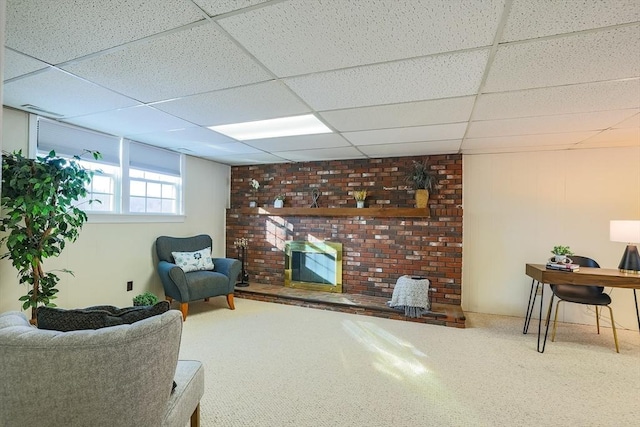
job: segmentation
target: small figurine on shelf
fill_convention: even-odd
[[[234,241],[234,245],[237,249],[239,258],[240,258],[242,267],[241,266],[240,282],[236,283],[237,284],[234,286],[243,287],[249,286],[248,280],[249,276],[246,270],[245,271],[246,252],[248,245],[248,238],[239,238]]]

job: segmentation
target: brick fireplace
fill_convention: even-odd
[[[227,255],[235,256],[234,240],[243,237],[249,240],[247,269],[252,283],[284,286],[285,241],[323,240],[341,243],[343,247],[343,293],[390,298],[397,278],[405,274],[425,276],[431,280],[431,302],[460,306],[462,265],[462,155],[438,155],[433,156],[310,162],[231,167],[231,207],[227,213]],[[414,161],[426,160],[438,177],[437,191],[430,198],[428,210],[424,217],[402,216],[403,209],[414,207],[414,194],[404,177]],[[333,216],[330,208],[355,208],[355,201],[349,193],[364,189],[368,190],[367,208]],[[318,202],[323,215],[307,215],[305,209],[286,209],[291,208],[307,208],[312,204],[311,192],[315,187],[321,192]],[[273,209],[273,200],[277,194],[286,194],[285,210]],[[260,181],[260,189],[253,195],[249,183],[252,178]],[[259,208],[249,209],[249,200],[256,200]]]

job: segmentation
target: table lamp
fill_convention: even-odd
[[[610,240],[616,242],[622,242],[627,243],[627,245],[619,265],[619,271],[627,273],[640,274],[640,255],[637,246],[633,243],[640,243],[640,220],[610,220]]]

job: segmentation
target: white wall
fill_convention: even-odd
[[[546,263],[553,245],[569,245],[574,253],[596,259],[603,268],[617,268],[626,244],[609,241],[609,221],[613,219],[640,219],[640,146],[625,148],[538,152],[464,156],[464,225],[462,302],[465,311],[521,316],[525,314],[531,281],[525,274],[525,263]],[[628,329],[638,329],[632,290],[614,289],[611,293],[616,324]],[[560,315],[564,321],[589,324],[595,324],[593,308],[575,304],[562,304]]]
[[[213,256],[225,256],[225,211],[227,207],[230,189],[230,167],[188,156],[186,162],[185,184],[186,220],[182,223],[92,223],[90,219],[84,226],[77,241],[67,245],[59,258],[44,260],[45,271],[66,268],[73,271],[76,277],[60,273],[59,297],[55,302],[61,307],[74,308],[97,304],[110,304],[118,306],[129,306],[134,295],[149,290],[162,297],[162,287],[155,271],[153,247],[156,237],[161,235],[186,236],[202,233],[210,234],[214,239]],[[10,151],[22,148],[23,152],[27,152],[27,115],[22,112],[4,108],[3,150]],[[18,285],[17,274],[9,260],[0,260],[0,312],[20,309],[19,296],[26,293],[25,287]],[[126,283],[129,279],[134,282],[133,292],[126,292]],[[3,246],[0,250],[3,254],[7,249]]]

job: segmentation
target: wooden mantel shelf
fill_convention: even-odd
[[[262,207],[256,208],[243,208],[237,209],[238,213],[253,215],[284,216],[310,216],[333,217],[401,217],[426,218],[430,217],[430,213],[428,209],[418,208],[393,208],[389,207],[385,208],[374,207],[368,208],[273,208]]]

